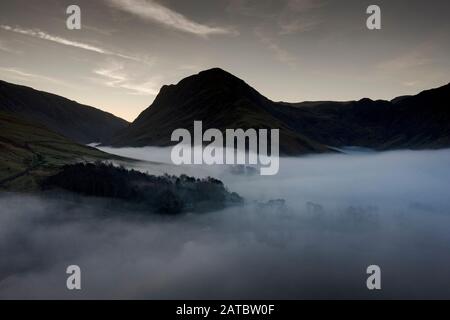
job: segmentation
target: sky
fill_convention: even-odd
[[[54,93],[102,109],[130,121],[150,105],[163,85],[176,83],[185,77],[213,67],[220,67],[240,77],[264,95],[275,101],[298,102],[316,100],[352,100],[366,97],[374,99],[390,99],[450,83],[450,18],[450,2],[446,0],[423,1],[413,0],[366,1],[362,0],[132,0],[39,0],[1,0],[0,5],[0,79]],[[82,30],[70,30],[66,27],[67,7],[76,3],[81,9]],[[366,27],[367,7],[373,4],[380,5],[382,30],[370,30]]]

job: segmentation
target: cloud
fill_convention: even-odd
[[[256,17],[259,24],[263,24],[273,26],[279,26],[281,29],[280,34],[285,34],[309,31],[313,29],[323,21],[315,12],[313,16],[310,11],[316,11],[326,5],[326,2],[319,0],[282,0],[278,1],[264,0],[255,1],[249,0],[231,0],[227,10],[233,14],[238,14],[250,17]]]
[[[298,60],[296,56],[291,53],[287,50],[281,47],[274,39],[274,38],[262,30],[262,28],[255,28],[255,34],[260,41],[274,54],[276,60],[289,65],[294,68]]]
[[[63,45],[78,48],[84,50],[93,52],[101,54],[115,56],[130,60],[139,61],[141,60],[139,58],[110,51],[99,47],[90,45],[85,43],[74,41],[64,38],[57,36],[52,35],[38,29],[26,29],[18,27],[12,27],[8,25],[0,25],[0,29],[1,29],[36,38],[53,42]]]
[[[285,35],[305,32],[313,30],[319,25],[322,23],[322,20],[316,17],[310,17],[312,18],[304,19],[300,19],[282,20],[279,22],[280,28],[281,29],[279,33],[281,35]]]
[[[21,54],[22,52],[15,50],[11,48],[2,41],[0,39],[0,51],[3,51],[8,53],[17,54]]]
[[[74,41],[69,40],[61,37],[51,35],[37,29],[24,29],[16,27],[12,27],[7,25],[0,25],[0,28],[7,31],[11,31],[17,33],[29,36],[58,43],[63,45],[70,46],[82,49],[99,53],[105,54],[109,53],[109,52],[101,48],[82,43]]]
[[[282,47],[279,40],[281,36],[301,33],[313,30],[323,22],[320,12],[315,12],[326,4],[323,0],[282,0],[278,1],[262,0],[258,1],[246,0],[231,0],[227,10],[232,14],[236,14],[246,16],[254,19],[246,19],[255,22],[254,32],[258,40],[264,44],[274,55],[276,60],[294,67],[298,61],[297,57],[286,49]]]
[[[101,76],[103,79],[102,84],[108,86],[108,87],[125,89],[133,94],[140,95],[147,95],[154,96],[158,94],[160,86],[159,82],[159,78],[155,77],[149,80],[148,79],[137,83],[131,79],[131,78],[125,71],[125,65],[116,61],[110,61],[106,67],[99,68],[94,70],[94,74]]]
[[[384,60],[375,65],[375,71],[382,76],[392,79],[407,88],[424,89],[435,86],[443,82],[448,82],[448,75],[443,70],[441,61],[439,55],[437,45],[430,42],[411,48],[407,51],[403,52],[392,57]]]
[[[306,32],[313,30],[323,22],[323,18],[315,12],[326,4],[321,0],[289,0],[279,15],[278,19],[278,23],[281,30],[280,30],[279,34],[283,35]]]
[[[65,86],[69,87],[73,87],[72,86],[58,79],[46,76],[31,73],[15,68],[0,67],[0,71],[8,73],[12,75],[12,78],[27,81],[35,82],[39,81],[41,82],[43,81]]]
[[[326,3],[322,0],[288,0],[287,2],[287,6],[286,6],[289,10],[294,11],[298,13],[307,12],[311,10],[316,9],[323,7]]]
[[[425,55],[422,51],[412,51],[402,55],[394,58],[390,60],[384,61],[378,65],[378,69],[389,71],[395,71],[406,70],[410,69],[424,66],[433,63],[433,59],[429,58],[429,55]]]
[[[155,22],[170,28],[199,36],[205,37],[216,34],[222,34],[231,35],[236,34],[236,31],[228,28],[214,27],[194,22],[183,15],[151,0],[150,1],[140,0],[105,0],[113,7],[132,14],[144,20]]]

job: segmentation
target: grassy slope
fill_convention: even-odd
[[[90,161],[111,159],[113,156],[95,149],[75,143],[60,135],[49,130],[41,125],[22,120],[8,113],[0,112],[0,190],[21,191],[32,191],[37,189],[39,181],[44,177],[55,174],[62,165],[73,163],[84,160]]]

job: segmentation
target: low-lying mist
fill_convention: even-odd
[[[154,174],[186,174],[201,177],[210,175],[223,181],[230,191],[237,192],[247,200],[245,205],[214,212],[167,217],[155,215],[143,216],[128,212],[119,212],[105,200],[88,198],[78,202],[35,195],[0,194],[0,298],[52,298],[73,299],[86,298],[189,299],[236,299],[357,298],[450,298],[450,150],[322,155],[281,159],[279,173],[274,176],[261,176],[257,174],[239,174],[225,166],[212,167],[202,166],[173,167],[169,160],[170,149],[147,148],[137,149],[103,149],[108,152],[161,164],[141,162],[131,164],[134,168]],[[75,292],[66,290],[66,268],[70,265],[80,265],[82,272],[82,290]],[[366,268],[373,264],[381,266],[382,291],[369,291],[366,287]],[[278,202],[267,201],[284,198],[285,204]]]

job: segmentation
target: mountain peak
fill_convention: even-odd
[[[192,75],[185,78],[176,84],[162,86],[160,92],[160,96],[168,93],[172,90],[170,89],[190,87],[194,85],[196,86],[200,85],[206,87],[212,87],[222,85],[227,82],[237,82],[245,84],[245,82],[232,74],[220,68],[217,67],[201,71],[197,74]]]
[[[202,77],[219,77],[232,78],[239,79],[231,73],[225,70],[218,67],[217,67],[209,69],[205,70],[204,70],[198,73],[197,76]]]
[[[393,102],[365,98],[358,101],[341,103],[335,102],[319,102],[293,105],[273,102],[262,95],[241,79],[220,68],[212,68],[186,78],[175,85],[164,86],[151,106],[141,113],[133,123],[114,137],[112,145],[117,147],[128,146],[138,147],[145,146],[169,146],[174,144],[170,137],[175,129],[183,128],[193,133],[195,121],[202,121],[203,130],[214,128],[223,132],[227,129],[280,129],[280,153],[285,154],[297,154],[328,151],[328,146],[339,147],[348,145],[384,149],[390,149],[402,147],[414,148],[429,147],[448,147],[450,143],[448,132],[449,115],[447,106],[450,98],[450,91],[446,86],[403,99],[394,106]],[[301,106],[314,106],[314,108],[305,108]]]
[[[152,105],[140,114],[138,118],[128,127],[115,136],[112,142],[113,146],[123,146],[127,145],[140,146],[150,145],[165,146],[172,145],[171,136],[175,129],[183,128],[192,131],[195,121],[202,121],[203,130],[214,128],[223,131],[227,129],[248,129],[252,128],[279,129],[281,133],[281,139],[280,152],[288,154],[311,151],[318,152],[323,152],[326,147],[307,139],[293,131],[289,126],[281,122],[276,116],[277,112],[275,103],[264,97],[244,81],[224,70],[219,68],[213,68],[188,77],[182,80],[177,84],[163,87]]]
[[[238,83],[247,85],[245,82],[232,74],[220,68],[216,67],[202,71],[195,75],[193,75],[182,80],[179,84],[196,81],[209,86],[222,85],[229,83]]]
[[[223,74],[232,75],[229,72],[219,67],[215,67],[213,68],[207,69],[200,72],[198,73],[201,74]]]
[[[218,67],[202,71],[197,74],[185,78],[176,84],[168,85],[163,86],[155,100],[153,106],[159,105],[161,101],[165,104],[178,105],[184,104],[184,101],[197,98],[206,104],[205,97],[209,103],[217,104],[221,101],[226,101],[233,100],[233,97],[245,97],[251,100],[267,100],[243,80],[224,70]]]

